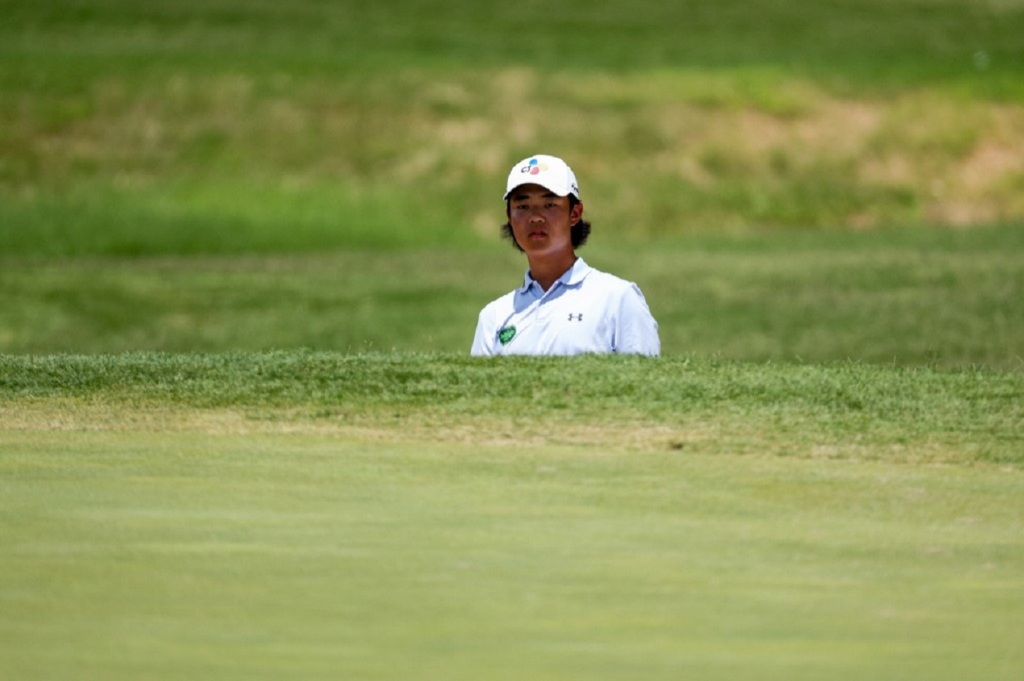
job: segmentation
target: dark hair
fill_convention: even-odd
[[[591,231],[591,223],[585,220],[581,219],[571,227],[571,242],[574,249],[582,246],[586,243]],[[502,237],[508,239],[514,247],[521,252],[525,250],[519,245],[514,236],[514,232],[509,220],[501,228]],[[571,194],[569,196],[569,208],[570,212],[581,201]],[[506,204],[507,211],[510,205],[507,199]]]

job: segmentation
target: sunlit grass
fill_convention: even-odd
[[[610,446],[550,446],[521,440],[503,445],[421,442],[352,441],[329,434],[106,431],[29,431],[6,434],[0,460],[0,600],[0,670],[6,677],[37,680],[87,676],[108,679],[374,678],[517,679],[672,679],[693,674],[703,679],[884,678],[897,669],[908,676],[952,681],[978,674],[995,681],[1014,681],[1020,668],[1022,488],[1019,472],[985,468],[922,467],[884,461],[823,461],[681,450],[625,450]]]
[[[464,2],[426,9],[409,4],[295,3],[285,11],[265,3],[99,4],[58,1],[10,4],[0,36],[0,247],[7,253],[179,253],[288,247],[257,235],[262,214],[283,223],[292,249],[471,244],[492,229],[505,172],[516,159],[541,150],[564,155],[576,166],[592,213],[635,238],[700,231],[1018,222],[1024,217],[1024,173],[1011,150],[1024,147],[1019,62],[1020,7],[1013,3],[834,3],[809,9],[804,3],[681,5],[606,3],[600,8],[560,6],[560,20],[528,28],[520,12],[499,11],[502,19]]]
[[[321,353],[295,351],[214,355],[141,353],[95,356],[0,356],[0,403],[10,429],[202,429],[202,414],[223,417],[228,431],[336,432],[344,436],[392,441],[538,442],[710,453],[765,453],[799,457],[957,464],[1021,464],[1023,373],[974,368],[947,370],[877,366],[849,361],[827,365],[755,364],[683,357],[654,359],[632,357],[524,358],[486,361],[465,356],[406,353]],[[210,421],[211,432],[220,432],[216,418]]]
[[[988,223],[1021,219],[1023,171],[1010,150],[1024,146],[1024,109],[981,101],[968,104],[938,89],[909,92],[889,100],[833,96],[812,84],[769,75],[764,90],[741,85],[759,78],[742,73],[663,72],[652,87],[640,76],[611,77],[607,74],[541,74],[519,69],[494,72],[452,71],[439,78],[430,71],[407,71],[392,78],[393,88],[326,80],[271,86],[254,76],[173,75],[141,85],[107,77],[61,104],[37,93],[22,95],[22,106],[7,115],[7,153],[0,167],[0,231],[6,252],[174,252],[264,249],[258,240],[250,246],[251,226],[264,214],[299,227],[282,229],[299,249],[369,244],[424,245],[473,241],[500,216],[500,188],[509,163],[541,148],[564,156],[578,169],[589,210],[633,237],[726,229]],[[194,245],[184,244],[174,216],[198,226]],[[80,236],[110,222],[113,229],[90,244]],[[224,240],[203,224],[219,222],[238,235]],[[117,229],[122,205],[136,236]],[[96,205],[79,220],[72,219],[90,196]],[[546,102],[543,107],[521,105],[532,98]]]
[[[20,678],[59,678],[72,669],[114,680],[156,673],[162,678],[233,678],[278,672],[333,679],[340,673],[402,679],[427,664],[446,678],[476,678],[498,660],[507,678],[674,678],[682,667],[708,678],[789,678],[806,672],[853,680],[898,668],[933,679],[956,679],[982,670],[987,678],[1011,680],[1019,667],[1021,488],[1022,374],[889,368],[854,363],[814,366],[616,357],[478,359],[435,355],[280,352],[251,354],[0,357],[0,509],[10,521],[2,524],[0,670]]]
[[[541,3],[217,0],[0,0],[0,630],[0,679],[587,679],[1019,679],[1021,670],[1024,299],[1024,166],[1023,3],[895,0]],[[477,310],[520,280],[524,259],[497,238],[505,171],[518,158],[541,150],[566,156],[578,170],[594,235],[582,254],[594,265],[640,283],[661,326],[664,357],[467,358]]]
[[[591,242],[579,252],[593,265],[639,283],[660,326],[663,354],[735,359],[817,362],[849,359],[899,365],[986,366],[1020,370],[1024,359],[1024,268],[1021,264],[1023,230],[1013,227],[964,230],[887,230],[875,232],[783,232],[759,236],[707,236],[634,244],[609,223],[595,219]],[[516,286],[526,266],[522,256],[497,238],[495,222],[485,245],[474,248],[373,249],[312,255],[265,252],[231,256],[232,222],[224,221],[202,224],[214,234],[201,234],[205,244],[223,238],[228,254],[180,257],[8,258],[0,266],[0,351],[13,353],[66,352],[105,353],[139,350],[215,352],[299,348],[353,352],[372,350],[467,352],[478,312],[485,303]],[[263,217],[246,237],[249,248],[295,248],[303,224]],[[192,235],[184,222],[174,238]],[[310,228],[310,237],[335,238]]]

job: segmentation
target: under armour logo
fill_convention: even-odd
[[[569,313],[568,317],[568,321],[582,321],[583,317],[582,313],[575,314],[571,313]]]

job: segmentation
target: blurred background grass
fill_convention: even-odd
[[[665,355],[691,354],[755,361],[780,360],[823,362],[848,358],[881,363],[958,366],[980,364],[1005,370],[1024,369],[1024,265],[1024,229],[1007,228],[964,231],[895,229],[865,233],[799,233],[692,238],[624,248],[613,243],[585,247],[587,259],[640,282],[658,322]],[[0,273],[0,346],[13,353],[148,350],[209,352],[303,347],[355,353],[369,351],[468,352],[477,313],[486,300],[512,287],[522,274],[522,258],[503,243],[490,251],[434,249],[279,256],[252,255],[128,258],[85,258],[9,262]]]
[[[504,176],[513,161],[537,151],[561,154],[577,169],[595,232],[585,254],[594,264],[640,282],[661,322],[667,352],[700,352],[740,358],[839,358],[1019,366],[1024,328],[1020,229],[1024,216],[1024,2],[919,0],[702,2],[528,2],[505,6],[457,2],[324,2],[0,0],[0,352],[210,350],[304,346],[349,350],[380,347],[463,351],[480,305],[515,285],[524,264],[498,237]]]
[[[23,253],[184,253],[461,244],[492,236],[502,176],[516,159],[541,149],[564,155],[577,166],[593,215],[633,238],[703,229],[993,223],[1024,217],[1024,111],[1024,2],[881,0],[862,2],[574,2],[496,7],[465,2],[244,2],[237,0],[152,2],[51,0],[0,3],[4,18],[0,32],[0,184],[4,251]]]

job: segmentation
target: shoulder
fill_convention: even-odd
[[[581,292],[589,298],[595,298],[604,301],[605,310],[615,310],[614,314],[621,320],[626,320],[651,317],[650,309],[645,297],[640,288],[636,283],[606,272],[590,268],[589,273],[583,281]]]
[[[599,289],[608,294],[622,295],[631,294],[642,295],[637,284],[631,281],[622,278],[613,274],[589,267],[586,277],[582,282],[587,288],[595,289]]]
[[[514,301],[517,290],[513,290],[493,300],[483,307],[479,315],[482,318],[498,315],[514,306]]]
[[[595,268],[591,268],[587,279],[592,279],[599,282],[603,285],[613,287],[627,287],[633,285],[633,283],[615,275]]]

